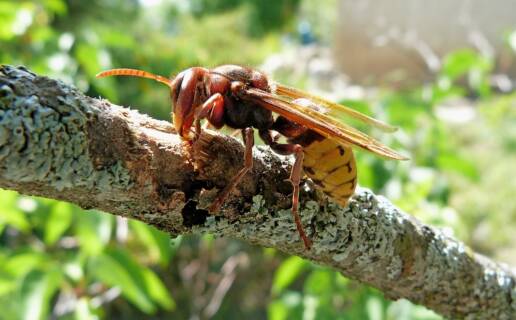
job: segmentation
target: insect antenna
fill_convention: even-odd
[[[167,78],[163,76],[157,75],[141,70],[125,68],[119,68],[117,69],[112,69],[101,72],[96,75],[96,78],[101,78],[111,76],[129,76],[145,78],[152,79],[162,83],[170,87],[172,86],[172,79]]]

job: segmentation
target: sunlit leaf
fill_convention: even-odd
[[[381,300],[378,297],[372,296],[371,297],[367,299],[366,306],[367,313],[370,320],[382,320],[383,318],[383,308]]]
[[[5,261],[3,265],[3,269],[10,274],[15,276],[20,277],[34,269],[41,268],[45,267],[49,262],[49,258],[46,254],[33,251],[27,251],[11,256]]]
[[[49,215],[46,221],[45,230],[44,240],[47,245],[53,245],[62,235],[69,227],[72,221],[72,213],[73,207],[71,204],[64,202],[58,202],[52,207]]]
[[[456,153],[446,153],[440,155],[437,159],[437,164],[439,168],[444,169],[456,171],[464,176],[469,178],[477,182],[479,178],[479,173],[477,168],[475,162],[469,159],[460,156]]]
[[[442,317],[429,310],[424,307],[412,304],[411,302],[405,299],[401,299],[390,304],[387,310],[387,315],[388,319],[405,320],[436,320],[443,319]]]
[[[77,236],[83,251],[90,255],[98,254],[110,240],[114,221],[114,217],[108,214],[93,210],[85,212],[81,212],[75,215],[75,227]]]
[[[52,12],[56,13],[61,15],[66,13],[67,11],[67,7],[65,1],[61,0],[43,0],[43,3],[46,8]]]
[[[324,294],[332,291],[332,287],[334,282],[334,272],[331,270],[317,269],[312,271],[306,280],[304,286],[304,292],[311,294],[316,296]]]
[[[0,224],[7,224],[21,231],[25,232],[29,232],[31,227],[29,222],[25,214],[17,205],[18,196],[16,192],[8,191],[4,190],[0,190]]]
[[[108,53],[101,48],[83,42],[77,44],[75,51],[76,59],[85,71],[89,79],[94,82],[94,86],[107,98],[114,101],[117,101],[117,94],[114,88],[114,79],[103,79],[99,81],[94,78],[96,74],[109,66],[101,62],[102,58],[108,54]]]
[[[269,320],[284,320],[288,319],[289,310],[287,305],[284,304],[283,301],[279,300],[275,300],[268,305],[267,313],[268,317]]]
[[[152,313],[156,311],[156,308],[147,294],[141,282],[137,281],[131,273],[133,271],[128,266],[121,263],[110,254],[104,253],[93,258],[89,265],[89,270],[94,278],[110,286],[119,287],[125,297],[141,310],[146,313]]]
[[[477,68],[483,70],[489,68],[488,62],[478,53],[470,49],[464,49],[455,51],[447,55],[444,59],[442,69],[442,74],[447,76],[454,80],[460,76],[465,74],[473,68]]]
[[[0,296],[2,296],[12,292],[16,287],[17,283],[16,282],[16,278],[10,275],[9,275],[2,271],[0,271]]]
[[[307,265],[308,265],[306,261],[296,256],[292,256],[284,261],[278,268],[275,273],[272,287],[272,291],[274,294],[278,294],[282,292],[286,288],[299,276]]]
[[[119,286],[124,295],[144,312],[153,314],[156,310],[156,304],[167,310],[173,309],[175,305],[171,297],[166,288],[154,272],[144,266],[140,265],[129,255],[125,251],[119,250],[110,250],[93,260],[90,266],[93,274],[99,279],[112,286]]]
[[[52,298],[59,287],[62,276],[58,269],[56,269],[46,272],[38,270],[34,270],[27,274],[23,280],[20,291],[20,301],[22,316],[23,320],[32,320],[47,319],[50,307],[50,303]]]
[[[161,265],[165,266],[169,262],[172,252],[172,248],[170,240],[170,236],[165,233],[158,230],[139,221],[134,220],[130,220],[129,223],[130,228],[134,231],[135,236],[137,240],[142,242],[146,247],[153,262],[154,261],[159,261]]]
[[[145,287],[147,292],[156,303],[166,310],[171,310],[175,308],[175,304],[166,287],[154,272],[146,268],[141,270],[142,277],[145,283]]]
[[[90,307],[89,301],[87,298],[83,297],[77,301],[77,303],[75,307],[74,318],[76,320],[96,320],[100,318],[99,316],[91,306]]]

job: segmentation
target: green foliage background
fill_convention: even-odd
[[[86,212],[71,204],[45,199],[22,196],[10,191],[0,190],[0,318],[5,319],[131,319],[192,318],[311,319],[440,319],[434,313],[406,301],[388,302],[380,292],[349,280],[334,272],[294,257],[287,257],[273,250],[254,247],[229,239],[214,239],[208,236],[172,239],[151,227],[92,210]],[[122,105],[132,106],[155,117],[169,119],[168,90],[149,81],[134,79],[93,79],[98,71],[113,67],[133,67],[168,75],[193,65],[214,66],[225,62],[258,66],[271,54],[281,50],[285,42],[297,42],[296,25],[300,21],[299,12],[305,12],[305,17],[327,17],[312,21],[315,37],[324,42],[331,41],[328,12],[333,12],[337,1],[293,0],[224,0],[162,1],[158,6],[144,6],[140,1],[108,0],[77,1],[71,0],[0,1],[0,63],[25,65],[35,71],[74,84],[91,96],[102,96]],[[434,82],[410,89],[379,88],[372,99],[344,102],[362,111],[384,119],[403,128],[394,138],[383,137],[386,143],[411,155],[411,161],[403,164],[388,162],[363,153],[358,156],[361,185],[386,195],[399,206],[425,222],[445,229],[470,245],[473,249],[503,261],[515,263],[516,181],[510,179],[516,160],[516,93],[502,94],[491,91],[489,80],[495,62],[470,49],[463,49],[446,56]],[[436,116],[447,102],[466,97],[475,113],[474,121],[449,123]]]

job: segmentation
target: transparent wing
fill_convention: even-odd
[[[315,131],[329,139],[331,139],[343,144],[352,144],[378,155],[387,158],[399,160],[407,160],[408,158],[400,154],[358,130],[335,119],[311,108],[298,104],[293,101],[287,101],[284,97],[254,88],[249,88],[244,90],[243,98],[252,100],[262,106],[295,122],[303,125]],[[308,95],[303,97],[311,99]]]
[[[367,124],[386,132],[393,132],[397,130],[397,128],[388,124],[368,116],[353,109],[327,100],[323,98],[304,91],[277,83],[274,84],[276,88],[275,92],[279,95],[282,95],[293,99],[302,98],[306,98],[329,109],[329,114],[332,114],[332,111],[340,112],[348,116],[361,121]]]

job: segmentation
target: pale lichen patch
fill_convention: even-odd
[[[15,79],[12,83],[4,83],[0,85],[0,156],[2,160],[0,167],[0,173],[3,179],[21,182],[27,181],[40,182],[53,187],[59,191],[76,187],[95,188],[99,190],[110,190],[114,188],[130,188],[132,184],[130,174],[121,161],[117,161],[113,165],[98,169],[94,167],[88,147],[87,127],[90,117],[94,116],[91,107],[83,105],[71,92],[64,92],[54,89],[45,96],[36,95],[35,90]],[[21,76],[31,76],[22,70],[4,66],[3,73],[17,73]],[[43,83],[55,81],[49,79],[37,78]]]

